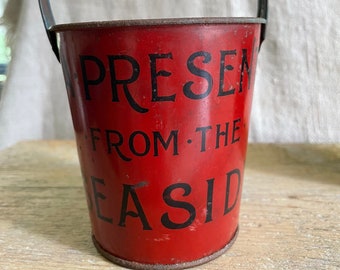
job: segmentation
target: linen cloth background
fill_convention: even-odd
[[[269,0],[269,22],[267,28],[267,36],[259,54],[249,138],[251,142],[302,142],[321,143],[340,142],[340,78],[340,0]],[[19,141],[32,139],[73,138],[73,128],[61,69],[51,49],[42,24],[37,0],[23,0],[13,46],[12,60],[9,68],[7,81],[0,100],[0,149],[14,144]],[[204,16],[256,16],[257,0],[74,0],[52,0],[51,3],[57,23],[112,19],[125,19]]]

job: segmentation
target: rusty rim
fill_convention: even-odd
[[[127,268],[138,270],[177,270],[189,268],[203,264],[213,260],[224,254],[228,250],[232,247],[238,235],[239,229],[237,228],[235,233],[233,237],[227,245],[213,254],[207,256],[200,259],[189,262],[174,264],[145,264],[137,262],[127,260],[123,259],[111,254],[103,248],[92,234],[92,239],[95,246],[99,253],[104,257],[110,261]]]
[[[95,28],[102,27],[125,26],[150,25],[168,25],[203,24],[220,23],[218,24],[243,23],[256,23],[261,24],[261,37],[260,44],[265,40],[265,30],[267,21],[268,7],[268,0],[258,0],[258,8],[257,17],[243,18],[192,18],[158,19],[137,20],[117,21],[93,22],[62,24],[56,25],[49,0],[38,0],[42,17],[47,35],[51,44],[54,53],[60,62],[59,48],[57,38],[57,32],[69,30]]]

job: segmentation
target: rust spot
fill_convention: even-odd
[[[141,181],[143,182],[140,182],[133,186],[135,187],[132,188],[136,189],[145,187],[149,185],[150,184],[146,181]]]

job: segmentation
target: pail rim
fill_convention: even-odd
[[[118,20],[80,22],[74,23],[68,23],[52,25],[48,30],[55,32],[60,32],[80,30],[97,30],[103,28],[132,27],[139,27],[137,26],[146,27],[171,26],[198,25],[226,24],[266,24],[267,20],[263,18],[255,17],[189,17],[187,18],[173,18],[151,19]]]
[[[38,0],[40,9],[46,32],[53,50],[59,62],[60,59],[57,36],[57,32],[77,30],[80,29],[91,29],[93,28],[98,29],[106,27],[111,27],[118,26],[122,27],[135,26],[133,27],[143,26],[180,25],[192,25],[197,24],[201,25],[214,24],[261,24],[260,43],[260,47],[265,38],[268,10],[268,0],[258,0],[258,8],[257,17],[225,17],[189,18],[181,18],[159,19],[128,20],[106,21],[63,24],[56,25],[49,0]]]

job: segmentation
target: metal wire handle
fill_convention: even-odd
[[[265,38],[266,30],[266,25],[268,18],[268,0],[258,0],[258,11],[257,16],[258,18],[262,18],[266,20],[266,23],[261,25],[261,34],[260,45],[261,45]]]
[[[39,2],[40,10],[44,24],[46,32],[53,50],[58,60],[60,62],[60,58],[56,32],[52,30],[53,26],[55,26],[55,22],[49,0],[38,0]],[[258,0],[258,10],[257,17],[260,18],[267,20],[268,12],[268,0]],[[261,37],[260,43],[261,45],[265,38],[266,27],[266,23],[263,23],[261,27]]]

